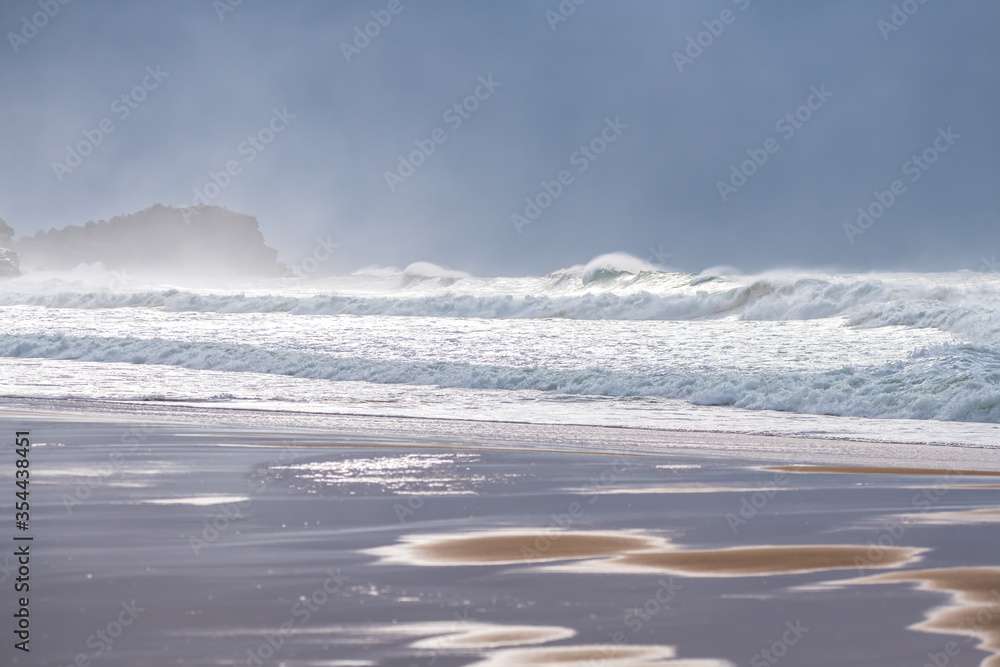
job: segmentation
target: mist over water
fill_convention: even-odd
[[[17,96],[7,96],[0,138],[8,158],[0,168],[0,214],[20,237],[141,211],[153,205],[220,206],[258,218],[265,239],[288,267],[308,265],[310,276],[346,274],[371,265],[404,267],[421,260],[478,275],[538,275],[615,250],[692,273],[727,264],[751,273],[786,267],[862,270],[977,270],[1000,250],[995,228],[998,94],[996,4],[907,3],[908,15],[892,0],[803,6],[753,0],[629,4],[508,1],[501,6],[402,0],[395,15],[384,4],[304,2],[278,4],[190,2],[122,7],[106,1],[67,4],[34,26],[35,2],[6,2],[0,10],[5,52],[0,73]],[[514,215],[534,219],[518,227]]]

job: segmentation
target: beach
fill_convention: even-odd
[[[47,403],[22,399],[0,410],[0,433],[31,432],[31,658],[5,647],[13,664],[368,665],[771,665],[999,665],[1000,569],[996,567],[1000,457],[991,449],[633,429],[317,415],[313,429],[302,415],[253,414],[179,406]],[[5,456],[4,481],[13,484],[11,457]]]
[[[140,2],[30,0],[0,3],[6,42],[0,176],[0,482],[0,667],[1000,667],[1000,269],[996,217],[1000,3],[771,3],[755,0],[647,2],[429,2],[408,0]]]

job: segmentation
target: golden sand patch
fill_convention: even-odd
[[[794,466],[780,466],[763,468],[767,470],[794,473],[821,473],[854,474],[901,475],[963,476],[1000,476],[1000,472],[976,470],[959,470],[922,468],[863,466],[838,466],[816,465],[796,465]]]
[[[926,620],[911,627],[916,630],[942,634],[956,634],[979,639],[977,648],[993,654],[981,663],[981,667],[1000,667],[1000,568],[988,567],[964,567],[935,569],[887,573],[856,579],[845,583],[870,584],[880,584],[906,582],[918,583],[920,589],[950,593],[953,600],[952,605],[931,609]],[[954,642],[951,646],[944,644],[945,656],[956,657],[960,651],[968,646],[968,642]]]
[[[409,549],[411,555],[420,561],[431,564],[497,564],[605,557],[661,546],[663,542],[652,538],[622,534],[566,532],[547,530],[535,532],[490,534],[458,537],[444,537],[412,545]]]
[[[877,563],[871,563],[867,555],[870,547],[861,545],[817,545],[813,546],[764,546],[688,551],[658,551],[631,553],[615,559],[611,565],[649,569],[689,576],[728,577],[757,576],[775,574],[788,574],[854,568],[860,561],[865,567],[890,568],[906,564],[916,559],[923,550],[913,548],[895,547],[882,548]]]
[[[411,542],[373,550],[393,561],[419,565],[478,565],[547,563],[557,561],[588,561],[584,563],[558,566],[562,570],[597,572],[628,572],[657,571],[697,577],[735,577],[798,573],[853,568],[861,564],[868,568],[891,568],[916,561],[924,549],[904,547],[880,547],[877,560],[870,557],[871,545],[822,545],[762,546],[692,550],[677,550],[664,539],[628,534],[547,531],[517,532],[456,536],[426,536]]]

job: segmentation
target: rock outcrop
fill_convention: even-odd
[[[287,269],[277,261],[277,251],[267,246],[256,218],[217,207],[176,208],[157,204],[141,212],[57,230],[42,231],[28,237],[22,237],[14,244],[25,266],[49,269],[71,269],[81,264],[102,263],[106,268],[138,274],[169,276],[281,276]]]

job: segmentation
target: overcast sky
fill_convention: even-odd
[[[134,212],[156,203],[190,205],[201,191],[209,202],[254,215],[283,260],[297,262],[322,236],[342,245],[323,269],[340,272],[372,264],[403,266],[421,259],[483,275],[543,273],[618,250],[692,271],[725,264],[752,271],[783,267],[944,270],[980,268],[980,257],[999,253],[1000,167],[1000,3],[989,1],[854,0],[830,3],[795,0],[628,1],[574,0],[297,2],[179,0],[152,2],[9,0],[1,3],[0,216],[21,234]],[[860,206],[882,215],[853,230]]]

